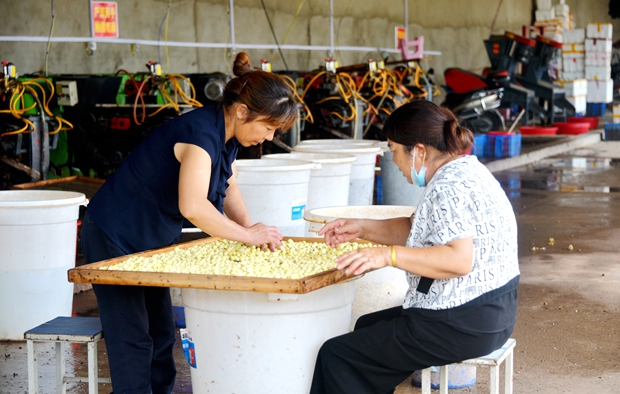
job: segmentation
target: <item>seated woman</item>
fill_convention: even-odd
[[[389,393],[415,371],[435,365],[444,365],[487,354],[501,347],[513,332],[517,307],[517,288],[519,277],[516,219],[511,204],[496,179],[475,157],[460,154],[474,142],[472,132],[460,126],[451,112],[428,101],[413,101],[397,109],[388,119],[383,129],[395,162],[409,182],[426,189],[413,217],[382,220],[358,219],[338,219],[326,224],[319,233],[331,247],[358,238],[391,246],[359,249],[337,258],[338,268],[352,276],[376,269],[402,269],[410,286],[402,306],[376,312],[359,317],[353,332],[329,340],[322,345],[317,358],[311,390],[311,394],[352,393]]]

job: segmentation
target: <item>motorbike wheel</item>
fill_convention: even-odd
[[[463,124],[474,133],[487,133],[491,131],[496,131],[501,130],[503,123],[500,115],[493,111],[494,112],[484,112],[476,117],[467,119],[463,121]]]

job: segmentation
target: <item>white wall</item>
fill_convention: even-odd
[[[489,35],[499,0],[409,0],[409,38],[424,34],[427,49],[443,52],[424,63],[425,68],[433,67],[440,83],[443,70],[448,67],[460,67],[477,72],[489,64],[482,41]],[[404,25],[404,0],[333,0],[336,35],[336,45],[379,47],[394,47],[394,27]],[[129,44],[99,44],[91,57],[85,52],[85,43],[51,43],[48,64],[48,73],[112,73],[122,68],[130,72],[146,71],[145,62],[158,59],[157,47],[143,45],[135,52]],[[173,0],[171,4],[168,37],[169,41],[210,42],[226,43],[230,39],[227,14],[228,0]],[[0,36],[48,36],[51,18],[51,0],[0,0],[3,20],[0,24]],[[118,0],[121,38],[157,40],[159,27],[168,5],[168,0]],[[169,63],[162,45],[161,54],[164,71],[181,73],[226,71],[231,61],[224,49],[168,48]],[[314,45],[329,45],[329,0],[306,0],[285,44]],[[273,44],[273,39],[259,0],[235,0],[235,39],[236,43]],[[88,0],[56,0],[54,4],[55,14],[54,37],[89,37]],[[46,43],[0,42],[0,59],[14,62],[21,75],[45,70]],[[508,30],[520,33],[522,25],[532,23],[533,0],[504,0],[492,32],[499,35]],[[583,27],[588,21],[607,22],[607,0],[566,0],[575,14],[576,26]],[[282,41],[297,8],[298,0],[264,0],[278,37]],[[284,56],[291,70],[310,70],[319,67],[327,55],[324,51],[286,51]],[[335,54],[343,66],[380,57],[378,52],[355,52],[343,51]],[[273,60],[275,70],[284,69],[284,62],[268,50],[247,50],[256,66],[262,57]],[[616,21],[616,37],[620,36],[620,27]]]

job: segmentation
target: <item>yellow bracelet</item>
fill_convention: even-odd
[[[391,247],[391,258],[392,266],[396,268],[397,267],[396,260],[396,256],[395,247],[393,244]]]

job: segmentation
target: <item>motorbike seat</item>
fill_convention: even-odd
[[[471,93],[488,88],[488,84],[482,76],[470,72],[459,68],[449,68],[444,71],[445,84],[455,93],[462,94]]]

